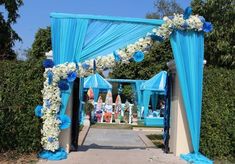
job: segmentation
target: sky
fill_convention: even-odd
[[[49,16],[51,12],[71,13],[78,14],[86,14],[105,15],[114,16],[129,17],[144,18],[147,13],[154,12],[154,0],[24,0],[24,5],[20,7],[19,12],[20,16],[21,17],[17,19],[17,23],[13,27],[20,36],[23,41],[22,43],[18,42],[16,44],[15,49],[26,49],[30,48],[34,40],[35,33],[37,32],[39,28],[44,28],[50,25],[50,18]],[[190,0],[175,0],[180,4],[183,9],[190,5]]]

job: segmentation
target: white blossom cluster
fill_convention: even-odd
[[[64,63],[66,64],[62,64],[52,67],[54,68],[46,68],[44,74],[44,76],[46,79],[44,83],[44,87],[42,91],[43,97],[43,107],[42,111],[43,115],[42,114],[43,125],[41,131],[42,136],[41,143],[44,149],[47,150],[53,151],[53,152],[59,148],[59,143],[58,139],[60,131],[59,126],[61,122],[60,121],[57,117],[57,113],[59,112],[61,104],[60,90],[58,86],[58,82],[62,79],[66,79],[68,75],[69,71],[70,72],[76,71],[76,67],[75,63]],[[53,76],[51,83],[49,85],[49,80],[48,75],[49,71]]]
[[[95,59],[96,65],[96,70],[98,71],[102,71],[106,69],[112,69],[116,64],[115,58],[114,58],[113,54],[108,54],[110,55],[102,56],[98,56],[98,57],[94,59],[90,59],[78,64],[79,67],[78,72],[79,76],[82,77],[87,76],[93,73],[94,61]],[[117,50],[117,54],[118,54],[121,60],[120,62],[122,63],[129,64],[131,59],[133,55],[136,51],[142,51],[143,53],[147,52],[147,48],[151,46],[152,45],[152,41],[150,37],[146,36],[147,37],[141,38],[136,42],[127,46],[126,48]],[[83,66],[86,65],[85,67]]]
[[[190,17],[189,18],[185,20],[183,17],[183,14],[174,14],[174,15],[173,19],[168,18],[170,17],[165,17],[163,18],[164,22],[158,29],[156,28],[154,28],[152,32],[156,35],[162,37],[163,39],[167,39],[175,29],[182,30],[191,30],[202,31],[203,26],[202,17],[201,17],[198,15],[190,15]]]
[[[127,64],[129,63],[129,59],[131,59],[133,55],[136,51],[142,51],[143,53],[147,52],[147,50],[152,44],[153,43],[151,38],[150,37],[146,35],[146,37],[142,38],[141,38],[136,42],[127,46],[126,48],[122,49],[117,51],[121,58],[122,58],[122,62]]]
[[[102,71],[106,69],[110,69],[114,67],[116,64],[114,58],[112,54],[108,54],[110,55],[102,56],[98,56],[98,57],[94,59],[86,60],[85,62],[79,63],[78,64],[79,67],[78,72],[79,77],[89,76],[89,75],[93,73],[94,65],[94,61],[95,59],[96,70],[98,71]],[[86,65],[86,68],[83,66]]]

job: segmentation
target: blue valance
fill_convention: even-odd
[[[106,55],[120,48],[123,48],[129,44],[136,42],[139,39],[143,37],[155,27],[160,26],[163,22],[163,20],[155,20],[147,19],[131,18],[111,17],[103,16],[81,15],[68,14],[56,13],[52,13],[51,16],[52,38],[53,57],[55,64],[58,64],[66,62],[74,62],[85,61],[83,60],[94,58],[101,55]]]

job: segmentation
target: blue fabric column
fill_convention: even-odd
[[[81,54],[82,50],[82,46],[85,39],[86,32],[88,24],[88,20],[80,19],[73,19],[69,18],[65,19],[61,19],[55,18],[52,15],[51,20],[52,39],[53,57],[54,62],[56,65],[61,64],[67,62],[75,62],[79,61],[80,56],[77,54]],[[66,110],[68,101],[71,94],[73,83],[70,83],[70,85],[69,90],[61,92],[61,98],[62,106],[61,104],[60,114],[64,114]]]
[[[144,113],[144,118],[148,116],[149,107],[148,109],[151,94],[151,91],[147,90],[143,91],[143,99]]]
[[[135,85],[136,83],[136,92],[137,98],[138,112],[138,117],[143,117],[141,115],[142,101],[142,97],[140,87],[142,83],[141,81],[136,81]]]
[[[189,128],[193,149],[193,153],[185,155],[181,155],[182,158],[188,161],[195,163],[211,163],[211,161],[199,153],[200,132],[201,120],[202,98],[202,93],[203,71],[204,49],[204,36],[203,32],[183,31],[174,31],[170,39],[171,45],[173,50],[174,58],[176,65],[177,72],[179,79],[184,105],[186,112]]]
[[[97,102],[98,101],[99,93],[99,88],[92,88],[94,93],[94,101]]]

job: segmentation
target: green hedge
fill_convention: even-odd
[[[8,150],[16,150],[19,152],[23,152],[38,151],[40,148],[40,128],[41,124],[39,119],[35,117],[34,113],[34,109],[37,104],[41,104],[42,100],[41,90],[43,86],[43,75],[42,60],[36,61],[19,62],[15,61],[0,61],[0,126],[0,152],[4,152]]]
[[[200,148],[202,153],[213,159],[226,159],[226,158],[230,159],[234,158],[235,152],[234,154],[235,148],[235,69],[231,70],[219,68],[205,68],[204,75],[203,103],[202,117],[201,132],[201,143]]]

